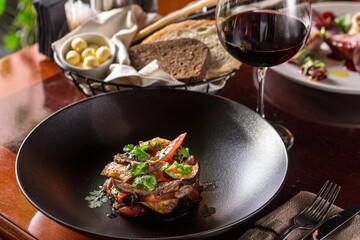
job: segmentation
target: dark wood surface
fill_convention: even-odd
[[[245,231],[250,228],[255,221],[278,207],[302,190],[317,192],[324,182],[328,179],[337,183],[343,187],[335,203],[342,208],[351,206],[360,202],[360,95],[348,95],[326,92],[300,85],[282,77],[270,70],[266,79],[265,94],[265,109],[266,119],[283,124],[291,130],[295,137],[294,147],[288,152],[289,160],[289,168],[283,187],[277,196],[265,207],[241,225],[221,235],[215,239],[236,239]],[[26,200],[17,183],[15,173],[15,165],[16,155],[23,140],[33,127],[52,113],[70,104],[85,98],[64,76],[60,70],[51,60],[38,52],[38,46],[36,45],[0,59],[0,177],[0,239],[96,239],[65,227],[53,221],[38,211]],[[225,88],[218,94],[255,110],[256,102],[256,82],[253,68],[243,65],[236,75],[230,79]],[[190,1],[179,1],[178,6],[167,7],[168,11],[181,7]],[[166,2],[159,0],[159,10],[166,12]]]
[[[340,194],[336,200],[335,204],[343,208],[347,208],[360,202],[360,106],[360,96],[338,94],[317,90],[300,85],[282,77],[271,70],[267,74],[265,89],[265,112],[267,120],[283,124],[290,129],[295,138],[294,146],[288,151],[289,167],[285,181],[281,190],[272,202],[243,225],[230,231],[219,238],[226,237],[232,238],[246,231],[254,222],[272,211],[301,191],[310,191],[316,193],[327,179],[342,186]],[[252,109],[256,107],[256,77],[253,67],[245,66],[232,78],[221,92],[220,95],[238,102]]]

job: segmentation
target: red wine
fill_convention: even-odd
[[[231,16],[221,24],[221,29],[218,29],[219,39],[230,54],[240,61],[253,66],[260,67],[267,67],[277,65],[285,62],[296,54],[306,40],[307,36],[307,29],[304,23],[299,19],[282,13],[271,11],[247,11]]]

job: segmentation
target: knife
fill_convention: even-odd
[[[360,211],[360,204],[353,206],[339,213],[332,217],[317,228],[304,238],[301,240],[321,240],[326,238],[327,237],[344,224],[357,215]]]

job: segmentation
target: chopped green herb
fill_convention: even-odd
[[[180,162],[186,161],[188,158],[190,154],[189,153],[189,149],[186,147],[182,147],[182,146],[178,148],[175,154],[174,159],[174,160],[178,160]]]
[[[141,162],[138,164],[133,162],[127,166],[126,171],[130,173],[131,173],[131,175],[135,177],[135,176],[142,175],[146,174],[147,170],[147,168],[143,162]]]
[[[168,169],[170,167],[169,163],[165,163],[159,170],[158,172],[161,172]]]
[[[308,70],[312,67],[314,62],[313,61],[310,57],[308,57],[304,60],[303,67],[303,73],[306,74],[308,73]]]
[[[309,69],[312,67],[321,68],[325,68],[325,64],[321,61],[316,59],[316,60],[313,59],[309,57],[307,58],[306,58],[303,64],[303,74],[307,74]]]
[[[91,208],[95,208],[100,207],[103,203],[107,201],[108,199],[105,193],[101,191],[97,190],[95,190],[91,192],[90,191],[89,196],[85,197],[85,201],[86,199],[88,202],[88,207]]]
[[[125,146],[124,145],[123,150],[125,152],[130,152],[134,149],[134,145],[133,144],[129,144]]]
[[[203,217],[207,217],[211,216],[211,215],[216,213],[216,209],[213,207],[209,207],[205,204],[201,209],[199,213],[200,216]]]
[[[180,173],[184,173],[191,172],[192,170],[192,166],[188,165],[180,165],[177,169],[178,172]]]
[[[117,195],[119,191],[115,188],[112,188],[111,193],[113,195]]]
[[[163,149],[164,147],[164,143],[160,143],[156,142],[153,146],[154,149],[158,151],[159,150]],[[150,140],[149,143],[150,145]]]
[[[352,24],[351,20],[351,16],[350,13],[348,13],[342,17],[336,17],[334,20],[334,21],[337,25],[341,27],[344,33],[348,33],[350,29]]]
[[[156,177],[153,175],[142,175],[144,176],[139,176],[135,178],[133,183],[132,185],[141,189],[145,189],[147,188],[153,190],[157,185]]]
[[[323,25],[320,30],[320,35],[322,39],[326,40],[326,29]]]
[[[145,151],[147,150],[149,146],[148,145],[140,146],[135,146],[131,144],[127,144],[129,145],[124,146],[123,150],[127,153],[124,153],[131,159],[143,162],[150,159],[150,155]]]
[[[320,68],[325,68],[325,63],[320,60],[316,59],[314,62],[314,66]]]
[[[174,161],[174,163],[166,169],[166,172],[171,176],[176,178],[180,178],[183,177],[182,173],[187,173],[192,171],[192,166],[190,165],[184,165],[177,163],[179,162]],[[175,169],[174,168],[176,169],[176,172],[171,171],[171,169]]]
[[[169,169],[176,168],[176,170],[180,173],[184,173],[191,172],[192,170],[192,166],[190,165],[182,165],[177,162],[177,161],[173,161],[175,162],[169,167]]]

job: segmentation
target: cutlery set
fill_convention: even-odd
[[[314,239],[320,240],[324,239],[334,232],[336,230],[346,223],[354,217],[360,212],[360,204],[353,206],[339,213],[332,217],[317,228],[304,238],[301,240],[316,240]]]
[[[324,222],[323,221],[333,204],[340,190],[340,186],[336,184],[330,183],[327,180],[311,203],[311,204],[298,214],[294,219],[294,223],[279,236],[278,240],[283,240],[287,238],[292,232],[298,229],[312,230],[313,231],[301,240],[320,240],[324,239],[329,236],[338,229],[354,217],[360,212],[360,204],[351,207],[342,211]]]

